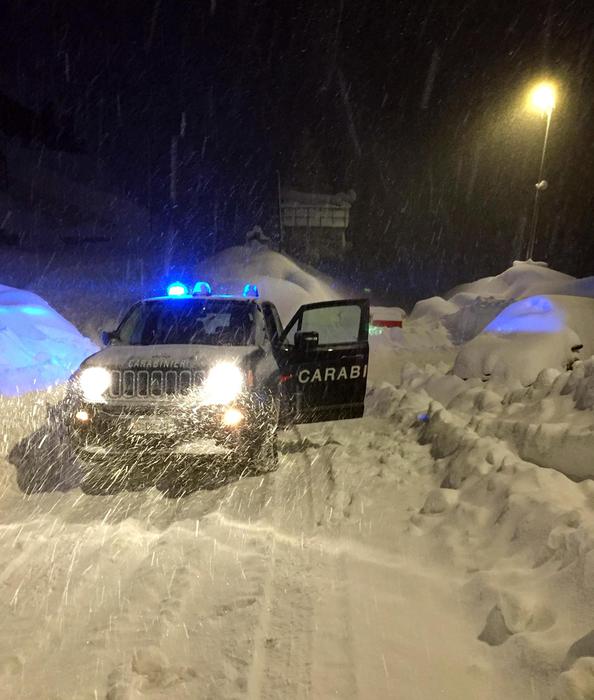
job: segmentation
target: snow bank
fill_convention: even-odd
[[[456,351],[450,340],[447,330],[440,322],[429,318],[422,318],[418,320],[404,320],[402,328],[388,328],[374,329],[369,339],[370,351],[369,379],[371,383],[380,384],[385,381],[399,385],[403,368],[410,362],[420,366],[431,365],[442,366],[445,372],[450,367],[454,359]]]
[[[444,298],[436,297],[418,302],[410,315],[410,319],[431,318],[443,324],[447,330],[453,343],[459,345],[472,339],[477,335],[512,302],[528,297],[540,297],[545,295],[549,298],[565,297],[570,298],[594,298],[594,277],[579,280],[569,275],[555,271],[543,263],[527,262],[515,262],[513,266],[499,275],[485,278],[457,287],[446,294]],[[574,328],[579,335],[583,325],[582,314],[569,308],[572,304],[576,306],[577,302],[564,301],[564,310],[579,327]]]
[[[499,275],[480,279],[473,282],[458,286],[446,294],[446,299],[459,306],[463,305],[465,299],[470,299],[480,297],[487,297],[510,300],[540,294],[566,294],[576,281],[574,277],[551,269],[547,264],[530,261],[515,261],[512,266]]]
[[[591,616],[591,597],[584,593],[591,589],[592,555],[594,548],[594,518],[591,505],[593,494],[592,482],[575,484],[555,470],[543,470],[523,459],[510,444],[487,431],[475,430],[476,424],[434,404],[423,427],[423,441],[430,444],[444,495],[439,499],[433,494],[429,503],[455,504],[436,511],[426,507],[414,520],[418,528],[431,530],[441,555],[478,572],[467,582],[465,596],[477,612],[478,640],[499,650],[509,661],[519,655],[536,676],[554,684],[555,674],[563,671],[556,685],[563,692],[555,698],[591,698],[594,689],[591,675],[584,673],[584,657],[592,657],[594,631]],[[564,444],[567,461],[569,444]]]
[[[33,293],[6,286],[0,284],[0,394],[12,395],[45,388],[57,382],[65,380],[84,358],[96,351],[96,347],[42,299]]]
[[[241,293],[244,284],[248,282],[257,284],[261,296],[274,302],[285,325],[302,304],[341,298],[350,295],[338,287],[337,283],[313,269],[300,264],[284,254],[271,250],[256,240],[247,245],[231,247],[212,257],[199,262],[197,266],[197,279],[208,280],[217,292]]]
[[[500,274],[457,287],[443,297],[434,297],[419,301],[413,309],[402,331],[380,341],[380,362],[373,378],[377,382],[382,379],[398,383],[398,373],[409,360],[422,367],[426,363],[452,362],[455,374],[464,378],[494,379],[500,382],[527,385],[534,381],[542,370],[548,368],[564,369],[577,357],[572,348],[582,345],[579,357],[586,358],[594,353],[594,277],[580,280],[551,269],[545,263],[518,262]]]
[[[457,312],[458,308],[455,304],[437,296],[422,300],[416,303],[410,315],[410,320],[417,320],[423,318],[427,318],[439,320],[445,317],[453,314]]]
[[[479,435],[492,436],[510,445],[519,457],[541,467],[557,470],[574,479],[594,479],[594,357],[575,363],[572,369],[564,371],[550,369],[542,370],[530,386],[514,388],[502,383],[486,383],[476,378],[465,381],[441,368],[428,366],[421,368],[411,363],[404,365],[399,391],[407,392],[407,396],[415,394],[414,414],[429,417],[431,403],[444,408]],[[368,404],[368,411],[395,414],[394,393],[385,386],[378,391],[372,391]]]
[[[373,391],[369,403],[370,414],[390,418],[395,430],[412,429],[430,450],[433,461],[431,481],[420,471],[417,479],[424,482],[422,502],[410,517],[410,529],[415,533],[419,549],[426,543],[433,560],[467,572],[459,594],[474,617],[477,638],[509,672],[518,659],[542,689],[533,691],[536,696],[563,700],[583,700],[594,697],[594,678],[591,661],[594,656],[594,627],[591,580],[594,569],[594,482],[588,479],[577,483],[560,472],[578,479],[594,476],[594,416],[589,409],[594,401],[594,359],[576,363],[572,371],[544,370],[532,386],[511,391],[472,380],[466,382],[437,370],[406,366],[401,387],[384,386]]]
[[[594,316],[594,300],[560,296],[533,296],[513,303],[500,312],[486,327],[484,331],[464,345],[457,356],[454,366],[454,373],[463,378],[475,377],[510,383],[518,382],[523,385],[528,385],[535,381],[540,372],[548,368],[567,369],[578,357],[578,350],[581,346],[582,356],[589,357],[594,351],[594,336],[592,320]]]

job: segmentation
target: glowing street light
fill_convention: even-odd
[[[551,115],[556,103],[556,87],[553,83],[547,82],[542,82],[533,87],[529,94],[529,105],[533,110],[549,116]]]
[[[554,109],[556,105],[557,89],[553,82],[544,81],[535,85],[530,91],[528,95],[528,105],[531,110],[537,112],[546,117],[546,125],[540,165],[538,179],[535,185],[535,193],[533,211],[530,230],[530,237],[528,243],[526,258],[533,259],[537,230],[539,198],[540,192],[546,190],[548,186],[548,182],[543,178],[545,160],[552,115]]]

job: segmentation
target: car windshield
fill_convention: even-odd
[[[183,299],[154,300],[143,302],[134,307],[122,323],[118,332],[118,338],[123,344],[132,345],[187,344],[240,346],[250,344],[253,340],[254,321],[252,304],[237,300],[215,299]]]

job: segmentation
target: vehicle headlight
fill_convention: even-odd
[[[103,395],[111,384],[111,374],[107,369],[100,367],[90,367],[83,370],[79,377],[79,385],[83,395],[84,400],[91,403],[98,403],[106,401]]]
[[[221,362],[210,369],[201,387],[200,394],[200,399],[203,404],[228,404],[237,398],[242,391],[244,380],[243,374],[240,368],[232,362]]]

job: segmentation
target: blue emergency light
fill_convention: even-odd
[[[179,282],[173,282],[167,286],[167,295],[169,296],[176,297],[188,295],[188,288],[183,283]]]
[[[259,292],[257,286],[254,284],[249,284],[249,283],[244,286],[243,293],[243,297],[258,298],[259,296]]]
[[[193,289],[193,294],[201,296],[212,296],[212,289],[209,283],[204,281],[197,281]]]

